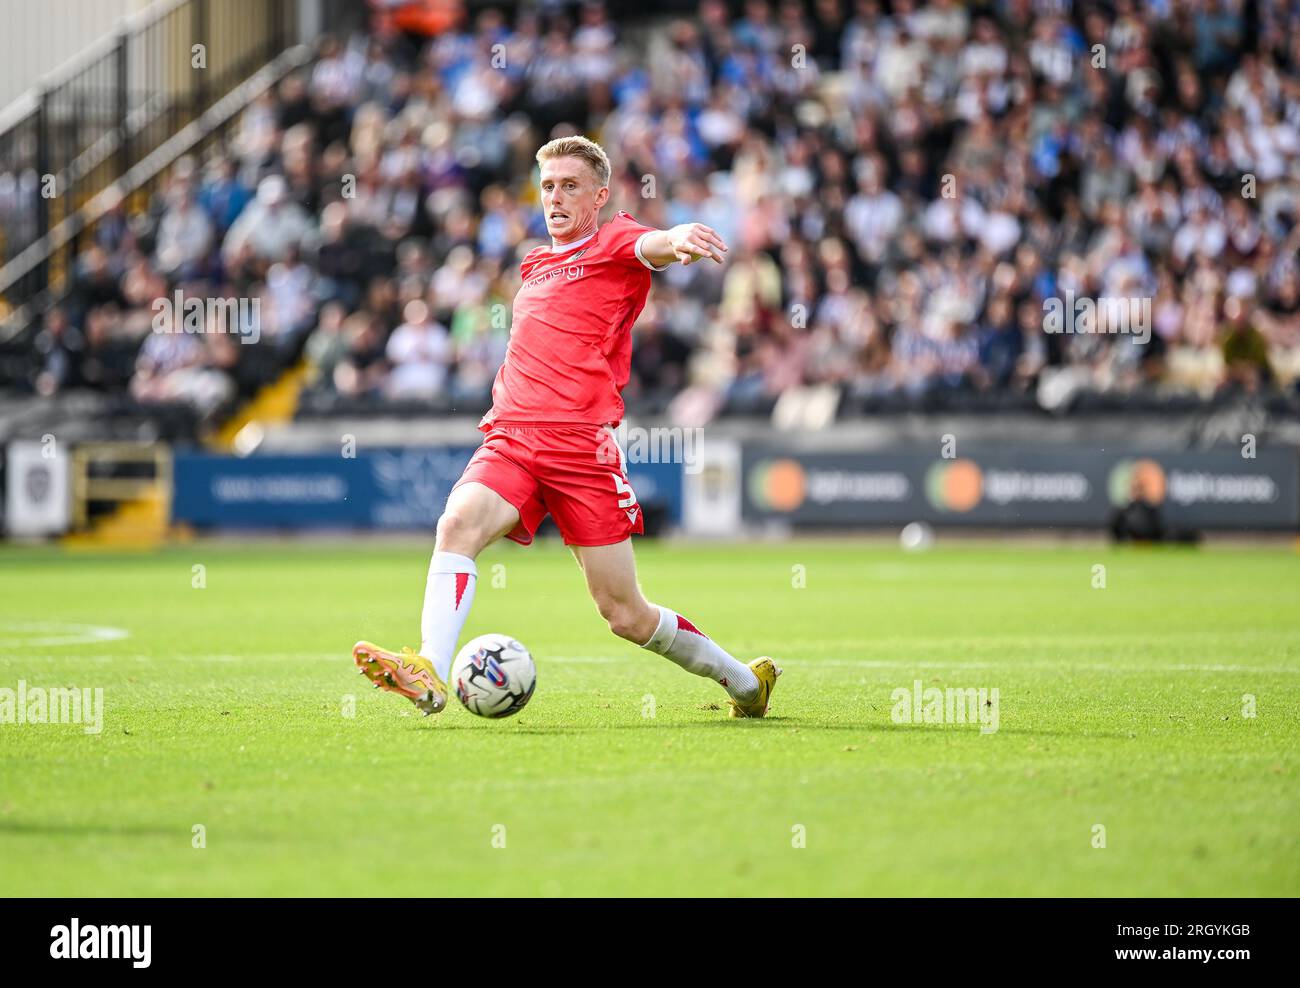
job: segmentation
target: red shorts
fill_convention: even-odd
[[[520,521],[507,537],[521,544],[530,544],[539,525],[548,513],[554,518],[566,545],[593,546],[613,544],[644,531],[642,513],[627,477],[625,457],[611,428],[604,426],[495,423],[473,456],[455,487],[467,482],[481,483],[501,496],[519,511]]]

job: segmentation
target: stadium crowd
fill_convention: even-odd
[[[140,402],[183,400],[214,416],[266,375],[247,371],[254,354],[280,368],[305,355],[316,407],[355,409],[402,402],[481,410],[505,350],[519,258],[546,237],[536,193],[535,148],[559,133],[586,133],[607,147],[615,166],[614,205],[657,227],[699,219],[733,245],[727,265],[676,266],[660,276],[637,327],[628,405],[696,423],[726,411],[767,410],[782,396],[827,396],[844,410],[956,400],[1067,406],[1079,395],[1216,397],[1294,391],[1300,363],[1300,4],[1286,0],[1000,0],[988,3],[899,0],[703,0],[691,15],[617,26],[596,0],[474,12],[458,29],[427,39],[385,29],[321,41],[317,59],[253,103],[215,154],[178,162],[143,214],[120,205],[98,224],[74,271],[70,296],[44,316],[31,385],[45,395],[74,385],[126,390]],[[184,295],[257,299],[261,342],[246,348],[230,333],[161,332],[154,299]],[[1062,333],[1045,323],[1045,298],[1136,300],[1134,321],[1066,319]]]

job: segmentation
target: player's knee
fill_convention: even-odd
[[[653,634],[654,628],[646,629],[646,617],[644,609],[631,602],[607,598],[597,600],[598,608],[613,634],[637,644],[642,644]]]
[[[482,534],[479,525],[459,511],[451,510],[443,514],[437,524],[436,545],[441,550],[472,556],[477,554],[481,547]]]
[[[637,637],[638,624],[634,612],[630,609],[618,609],[613,612],[606,619],[612,633],[619,637],[639,644]]]

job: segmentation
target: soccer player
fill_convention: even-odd
[[[487,435],[451,492],[438,525],[422,610],[420,651],[390,652],[363,640],[353,648],[356,667],[379,688],[407,697],[427,715],[441,711],[447,702],[450,667],[475,594],[477,554],[502,535],[526,546],[548,512],[577,559],[597,608],[615,635],[666,657],[688,671],[715,680],[729,693],[732,717],[764,717],[780,669],[766,656],[744,665],[673,609],[648,602],[639,587],[630,535],[644,531],[642,517],[613,429],[624,416],[620,391],[629,378],[632,326],[646,303],[653,271],[708,258],[721,265],[729,248],[714,230],[694,222],[659,231],[639,224],[625,211],[599,226],[598,214],[609,199],[610,162],[600,145],[580,136],[551,140],[538,151],[541,197],[552,246],[535,248],[523,258],[508,352],[492,387],[492,406],[478,426]]]

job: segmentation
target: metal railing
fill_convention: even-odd
[[[156,502],[147,516],[163,530],[170,517],[174,485],[172,451],[165,443],[86,443],[73,450],[71,465],[74,531],[84,531],[90,523],[92,505],[116,506],[133,501]]]
[[[117,33],[85,51],[0,114],[0,322],[25,309],[62,284],[106,193],[188,125],[199,121],[248,78],[296,42],[299,0],[165,0],[123,20]],[[134,186],[120,190],[128,194],[139,190]]]

